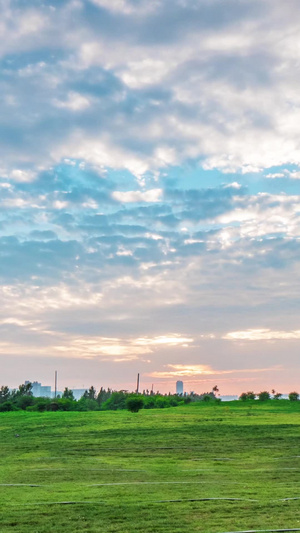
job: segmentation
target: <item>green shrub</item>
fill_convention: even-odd
[[[205,394],[204,396],[203,394],[202,400],[205,402],[210,402],[212,399],[210,395],[209,394]]]
[[[145,398],[144,408],[147,409],[151,409],[155,408],[155,400],[153,396]]]
[[[28,406],[26,409],[27,412],[36,412],[38,411],[37,406],[38,405],[30,405],[32,406]]]
[[[106,410],[112,410],[125,409],[126,407],[126,400],[127,396],[124,392],[120,391],[119,392],[115,392],[111,394],[110,398],[105,401],[101,406],[101,409]]]
[[[291,401],[295,401],[299,400],[299,393],[295,392],[297,391],[292,391],[294,392],[289,393],[289,400]]]
[[[144,400],[142,396],[136,396],[138,395],[134,396],[127,397],[126,402],[126,408],[131,412],[135,413],[142,409],[144,405]]]
[[[23,410],[24,410],[28,409],[26,408],[34,404],[34,398],[31,396],[23,395],[25,396],[17,396],[14,402],[17,407]]]
[[[76,409],[76,406],[77,402],[70,399],[64,398],[62,398],[57,400],[58,410],[63,411],[71,411]]]
[[[170,404],[168,399],[164,397],[160,396],[155,399],[155,407],[158,408],[166,408],[170,407]]]
[[[258,400],[261,401],[266,401],[270,400],[270,393],[267,391],[263,391],[258,394]]]
[[[50,409],[51,400],[48,398],[42,397],[38,397],[40,398],[35,398],[35,403],[34,407],[37,407],[34,410],[41,412],[43,412]]]
[[[14,404],[10,401],[6,401],[1,404],[0,405],[0,412],[5,412],[14,411],[18,409],[13,405]]]
[[[96,400],[91,399],[84,397],[83,397],[77,402],[76,409],[76,410],[81,411],[92,411],[99,410],[99,406]]]
[[[244,392],[240,395],[239,400],[243,401],[250,400],[255,400],[256,394],[252,391],[247,391],[249,392]]]
[[[170,406],[174,407],[177,406],[178,406],[179,402],[177,398],[171,397],[173,398],[170,398],[169,402]]]

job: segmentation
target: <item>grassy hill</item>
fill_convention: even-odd
[[[59,533],[100,532],[129,533],[192,532],[215,533],[258,529],[263,531],[284,528],[300,528],[300,402],[280,401],[263,402],[232,402],[209,405],[202,403],[169,409],[143,410],[136,414],[124,411],[108,412],[56,412],[34,413],[24,412],[0,413],[0,533]]]

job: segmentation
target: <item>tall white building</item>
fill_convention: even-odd
[[[184,390],[183,387],[183,381],[177,381],[176,384],[176,394],[181,395],[183,395]]]

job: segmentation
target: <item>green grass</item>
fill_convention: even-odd
[[[0,533],[63,533],[99,532],[127,533],[194,532],[213,533],[257,529],[261,531],[284,528],[300,528],[300,402],[283,401],[245,403],[233,402],[218,405],[197,405],[157,410],[144,410],[134,415],[125,411],[111,412],[59,412],[35,413],[22,412],[0,413]]]

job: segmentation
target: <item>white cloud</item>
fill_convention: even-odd
[[[147,374],[154,378],[173,378],[180,377],[185,378],[201,376],[206,376],[211,375],[218,376],[234,374],[240,374],[259,373],[271,371],[277,371],[281,369],[280,365],[276,367],[260,368],[244,368],[224,370],[213,369],[210,365],[202,365],[194,364],[188,365],[180,364],[176,365],[170,364],[166,366],[171,370],[161,371],[157,371]]]
[[[2,40],[2,54],[8,58],[3,96],[14,102],[14,106],[8,105],[9,117],[17,123],[21,137],[11,136],[10,145],[0,155],[8,169],[17,157],[35,168],[42,163],[45,168],[64,157],[81,157],[89,163],[129,169],[139,176],[150,170],[154,171],[166,165],[175,165],[191,158],[200,158],[205,169],[218,168],[224,172],[239,170],[248,173],[273,166],[291,163],[299,164],[299,93],[294,74],[299,55],[292,36],[297,32],[296,17],[291,16],[292,11],[298,9],[297,4],[291,0],[289,10],[270,2],[262,3],[247,1],[232,8],[231,16],[222,17],[225,5],[217,0],[210,2],[142,2],[134,3],[128,0],[94,0],[93,16],[83,16],[82,2],[72,2],[54,7],[32,8],[12,1],[2,6],[1,28]],[[22,90],[14,75],[12,53],[47,51],[36,63],[25,63],[17,70],[27,74],[22,80]],[[110,23],[109,32],[102,21],[101,12],[97,16],[96,5],[108,11]],[[56,109],[71,114],[62,125],[53,113]],[[40,134],[39,126],[46,123],[50,125],[46,136]],[[106,73],[110,81],[102,88],[101,81]],[[188,31],[182,32],[178,21],[182,19]],[[296,170],[290,177],[299,180]],[[95,23],[100,30],[95,32]]]
[[[287,178],[296,180],[300,179],[300,172],[295,170],[291,171],[290,171],[286,169],[282,172],[272,173],[267,174],[265,177],[269,179]]]
[[[133,203],[146,202],[153,203],[161,201],[163,191],[160,189],[150,189],[146,191],[128,191],[124,192],[120,191],[114,191],[111,196],[118,201],[124,203]]]
[[[36,177],[36,172],[29,170],[14,169],[9,173],[9,178],[17,182],[21,183],[25,183],[33,181]]]
[[[204,376],[213,374],[216,372],[208,365],[167,365],[170,370],[164,371],[156,371],[151,373],[150,375],[155,378],[162,378],[179,377]]]
[[[300,180],[300,172],[298,171],[293,171],[288,174],[289,178],[298,180],[299,178]]]
[[[228,188],[237,189],[237,190],[241,189],[242,185],[237,182],[233,182],[228,184],[223,188]]]
[[[279,173],[270,173],[265,176],[268,179],[273,179],[282,178],[286,177],[286,174],[281,172]]]
[[[193,342],[193,338],[187,338],[177,334],[175,334],[170,336],[168,335],[164,336],[160,336],[152,338],[147,337],[143,338],[139,338],[135,340],[135,344],[139,345],[140,346],[148,346],[165,345],[169,346],[184,345],[189,344]]]
[[[284,331],[279,330],[275,331],[268,329],[249,329],[251,330],[239,331],[231,332],[226,334],[223,338],[227,340],[234,340],[241,341],[245,340],[254,341],[283,340],[296,340],[300,339],[300,330]]]
[[[103,7],[114,12],[119,12],[124,14],[139,13],[146,13],[154,9],[157,4],[158,4],[157,0],[153,0],[149,6],[149,2],[141,2],[141,1],[133,3],[129,1],[125,0],[91,0],[94,4],[98,6]]]
[[[64,108],[69,109],[73,111],[81,111],[89,107],[90,105],[90,100],[84,96],[74,92],[71,92],[67,94],[67,99],[63,101],[54,99],[52,104],[59,108]]]

